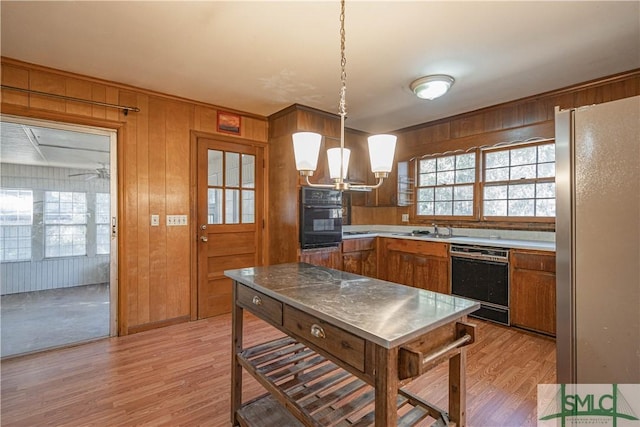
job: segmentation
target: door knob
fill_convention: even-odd
[[[200,239],[203,242],[208,242],[208,237],[206,236],[201,236]]]

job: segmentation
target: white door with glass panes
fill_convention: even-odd
[[[263,173],[263,148],[222,140],[203,138],[198,138],[197,183],[198,209],[197,240],[198,277],[197,294],[197,318],[204,318],[230,312],[231,308],[231,280],[224,276],[224,270],[262,265],[262,211],[264,178]]]

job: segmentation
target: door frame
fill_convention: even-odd
[[[13,111],[13,108],[6,108],[7,111],[0,114],[0,120],[70,131],[84,131],[88,133],[95,133],[110,136],[110,172],[111,176],[109,186],[110,194],[112,225],[112,233],[109,269],[110,273],[109,294],[110,305],[109,322],[109,337],[120,336],[121,329],[126,323],[126,318],[123,317],[125,304],[123,299],[126,294],[121,288],[120,271],[120,258],[122,241],[119,237],[122,232],[120,221],[123,216],[121,199],[122,189],[122,181],[119,174],[122,168],[117,168],[122,158],[121,150],[123,138],[123,131],[124,123],[107,120],[79,117],[70,118],[60,113],[51,113],[39,111],[35,114],[28,114],[24,111]]]
[[[190,135],[190,162],[189,169],[190,191],[190,208],[189,219],[191,240],[190,251],[191,255],[190,276],[190,288],[191,292],[190,305],[190,320],[194,321],[198,319],[198,240],[199,236],[198,225],[197,166],[198,143],[200,139],[210,139],[222,142],[250,146],[263,150],[263,164],[261,169],[263,175],[262,202],[261,206],[256,205],[256,210],[261,209],[263,213],[262,236],[259,249],[261,253],[260,260],[261,265],[265,265],[268,258],[268,223],[269,211],[268,207],[269,193],[268,177],[269,179],[268,160],[269,156],[268,143],[238,137],[226,136],[220,134],[191,130]],[[256,164],[256,174],[260,169],[260,165]]]

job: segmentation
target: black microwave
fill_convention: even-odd
[[[337,246],[342,242],[342,194],[339,190],[309,187],[302,187],[300,193],[300,244],[302,249]]]

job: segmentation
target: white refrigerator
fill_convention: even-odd
[[[585,384],[640,383],[640,96],[569,110],[556,110],[556,176],[557,320],[557,382]]]

